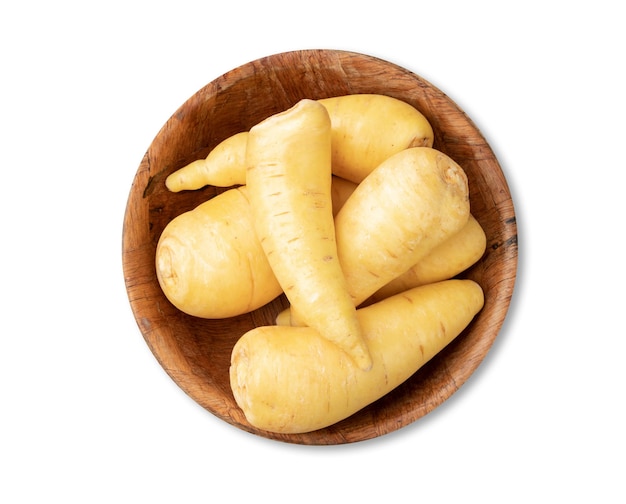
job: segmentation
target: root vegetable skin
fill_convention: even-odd
[[[469,191],[467,177],[462,168],[448,156],[432,148],[424,147],[414,147],[397,153],[383,162],[365,179],[359,184],[335,217],[335,228],[339,260],[355,305],[359,305],[383,286],[415,265],[431,251],[466,225],[470,214]]]
[[[325,108],[316,101],[304,99],[288,110],[270,117],[253,127],[249,132],[246,151],[247,186],[253,213],[254,229],[273,271],[291,305],[303,318],[305,322],[348,353],[363,370],[371,367],[371,360],[362,336],[354,305],[349,295],[337,255],[331,195],[330,119]]]
[[[421,260],[407,271],[381,288],[371,297],[369,301],[378,301],[411,288],[452,278],[469,268],[483,256],[486,248],[486,236],[484,230],[474,216],[470,214],[469,220],[461,230],[436,247]]]
[[[434,134],[430,123],[420,111],[406,102],[382,94],[356,94],[333,97],[319,100],[328,110],[332,126],[332,165],[334,174],[358,184],[384,160],[402,150],[417,146],[433,147]]]
[[[333,173],[346,179],[358,183],[381,162],[388,157],[403,149],[416,146],[432,146],[434,139],[432,127],[424,115],[412,106],[400,100],[380,94],[357,94],[340,96],[318,100],[327,109],[331,122],[332,169]],[[246,168],[245,164],[247,132],[241,132],[224,140],[213,149],[205,159],[196,160],[173,173],[166,180],[166,186],[173,192],[198,189],[207,185],[226,187],[246,184]]]
[[[229,190],[174,218],[163,231],[157,245],[155,262],[158,281],[165,295],[173,305],[187,314],[203,318],[223,318],[239,315],[261,307],[283,292],[264,254],[253,228],[250,204],[246,196],[246,187]]]
[[[183,190],[196,190],[208,185],[213,185],[219,187],[228,187],[236,185],[242,185],[246,183],[245,152],[248,132],[241,132],[225,139],[212,150],[205,159],[199,159],[170,174],[166,180],[166,187],[173,192],[179,192]]]
[[[358,310],[358,315],[373,361],[372,369],[366,372],[357,368],[347,355],[310,327],[273,326],[256,328],[243,335],[233,348],[230,371],[231,387],[236,401],[251,425],[263,430],[280,433],[302,433],[324,428],[348,417],[388,393],[406,380],[461,333],[483,306],[484,298],[481,287],[471,280],[449,280],[419,287]]]

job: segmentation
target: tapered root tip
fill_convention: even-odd
[[[372,359],[369,353],[365,348],[355,354],[353,353],[352,358],[356,365],[359,369],[366,372],[371,370],[373,363]]]
[[[178,173],[174,173],[172,174],[166,178],[165,183],[167,189],[171,192],[180,192],[181,188],[180,186],[181,186],[179,178],[180,178]]]

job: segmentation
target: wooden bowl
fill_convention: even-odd
[[[311,445],[343,444],[374,438],[408,425],[434,409],[452,395],[479,366],[498,334],[510,304],[517,268],[517,231],[513,204],[505,178],[491,148],[468,116],[442,92],[412,72],[377,58],[352,52],[325,50],[302,50],[264,57],[228,72],[202,88],[179,108],[160,130],[144,156],[131,187],[123,226],[123,267],[129,300],[141,333],[157,360],[180,388],[211,413],[242,430],[279,441]],[[451,156],[466,170],[469,180],[472,212],[487,234],[487,249],[483,258],[463,276],[476,280],[485,291],[485,305],[469,327],[445,349],[396,390],[347,419],[328,428],[305,434],[280,435],[258,430],[249,424],[235,402],[229,384],[229,364],[232,346],[243,333],[256,326],[273,324],[277,313],[288,305],[283,297],[252,313],[224,320],[205,320],[189,316],[174,308],[164,296],[157,281],[154,263],[157,240],[165,226],[172,218],[223,191],[215,187],[180,193],[170,193],[163,184],[167,175],[191,161],[206,156],[210,149],[230,135],[245,130],[272,114],[287,109],[303,98],[314,99],[356,93],[374,93],[390,95],[412,104],[428,118],[435,132],[435,147]]]

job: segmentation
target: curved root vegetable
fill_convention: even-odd
[[[282,433],[302,433],[326,427],[346,418],[386,394],[406,380],[457,336],[461,333],[483,306],[484,299],[481,287],[471,280],[448,280],[443,282],[422,286],[361,309],[357,312],[374,362],[370,371],[365,372],[357,368],[345,353],[329,342],[313,329],[308,327],[272,326],[256,328],[243,335],[234,347],[231,356],[230,381],[234,397],[250,424],[260,429]]]
[[[247,186],[253,211],[254,228],[267,258],[287,298],[305,322],[348,353],[362,369],[370,368],[371,360],[362,336],[354,305],[348,293],[337,255],[331,196],[330,121],[326,109],[316,101],[304,99],[288,110],[270,117],[253,127],[249,132],[246,157],[247,175]]]
[[[173,192],[199,189],[207,185],[211,185],[219,187],[227,187],[246,184],[245,152],[248,132],[241,132],[225,139],[212,150],[205,159],[196,160],[169,175],[166,180],[166,187]]]
[[[331,122],[332,172],[346,179],[358,183],[386,158],[406,148],[418,146],[432,147],[434,139],[432,127],[423,114],[406,102],[381,94],[358,94],[340,96],[318,100],[328,111]],[[246,183],[245,153],[247,132],[242,132],[226,139],[213,149],[205,159],[196,160],[171,174],[166,180],[166,186],[173,192],[196,189],[209,185],[224,187]]]
[[[356,94],[333,97],[319,100],[328,110],[332,126],[332,168],[334,174],[357,183],[361,182],[370,172],[386,159],[396,153],[407,148],[421,146],[432,147],[434,139],[432,127],[424,115],[408,103],[388,96],[377,94]]]
[[[486,234],[479,223],[471,213],[467,224],[458,232],[436,247],[410,269],[381,288],[371,297],[369,301],[377,301],[411,288],[452,278],[464,271],[478,261],[484,253],[486,248]]]
[[[246,187],[229,190],[203,203],[194,209],[178,216],[168,223],[160,236],[156,252],[156,270],[159,283],[164,293],[171,303],[187,314],[204,318],[224,318],[248,312],[268,303],[282,292],[253,229],[250,205],[246,196]]]
[[[469,192],[467,177],[462,168],[448,156],[434,149],[426,147],[414,147],[395,154],[382,163],[359,185],[345,203],[335,218],[335,226],[338,256],[353,302],[357,306],[390,281],[402,274],[421,260],[433,249],[466,225],[470,214]]]

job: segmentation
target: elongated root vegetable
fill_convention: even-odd
[[[209,184],[220,187],[228,187],[236,185],[242,185],[246,183],[245,154],[247,139],[247,132],[241,132],[225,139],[212,150],[205,159],[196,160],[169,175],[166,180],[166,187],[173,192],[178,192],[182,190],[192,190],[199,189]]]
[[[372,369],[367,372],[358,369],[345,353],[309,327],[274,326],[258,327],[243,335],[234,347],[231,355],[230,382],[235,399],[251,425],[263,430],[282,433],[302,433],[326,427],[348,417],[386,394],[406,380],[457,336],[461,333],[483,306],[484,299],[481,287],[471,280],[448,280],[443,282],[422,286],[361,309],[357,311],[373,361]]]
[[[332,172],[352,182],[359,182],[386,158],[406,148],[418,146],[432,146],[434,139],[432,127],[423,114],[406,102],[381,94],[358,94],[340,96],[318,100],[328,111],[331,122]],[[223,141],[210,152],[206,159],[196,160],[173,173],[166,179],[166,186],[172,191],[197,189],[207,185],[226,187],[237,184],[245,184],[246,179],[245,154],[247,132],[241,132]]]
[[[246,187],[229,190],[203,203],[191,211],[182,214],[170,221],[161,234],[156,251],[156,270],[159,283],[166,297],[180,310],[190,315],[206,318],[223,318],[246,313],[267,303],[279,295],[282,290],[264,254],[253,227],[250,204],[246,196]]]
[[[474,216],[470,214],[467,224],[457,233],[453,235],[435,248],[410,269],[381,288],[371,297],[369,301],[377,301],[411,288],[452,278],[464,271],[478,261],[484,253],[486,248],[486,236],[484,230]]]
[[[433,147],[434,138],[432,127],[424,115],[414,107],[407,103],[389,96],[378,94],[353,94],[323,99],[319,100],[328,110],[332,126],[332,165],[334,174],[357,183],[361,182],[370,172],[386,159],[396,153],[407,148],[420,146]]]
[[[252,207],[254,227],[266,256],[286,296],[308,326],[314,328],[349,354],[362,370],[371,367],[371,360],[362,336],[354,305],[349,295],[337,255],[331,196],[330,120],[326,109],[316,101],[304,99],[288,110],[270,117],[253,127],[249,132],[246,157],[247,175],[247,186]]]
[[[434,248],[459,231],[467,223],[470,213],[469,193],[467,177],[462,168],[448,156],[432,148],[424,147],[414,147],[395,154],[382,163],[359,185],[345,203],[335,218],[335,227],[338,255],[353,301],[357,306],[386,284],[406,271],[427,255]]]

